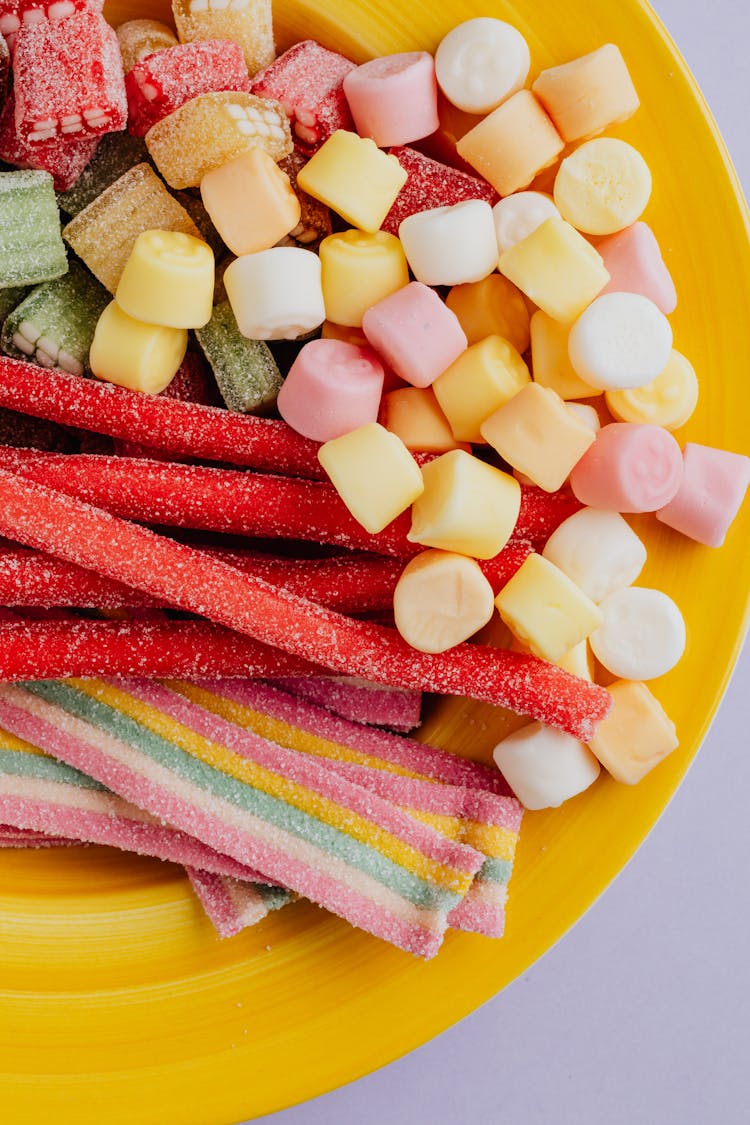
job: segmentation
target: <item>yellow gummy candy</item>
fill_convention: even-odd
[[[185,356],[188,336],[186,330],[143,323],[130,317],[113,301],[105,309],[98,321],[90,351],[90,364],[93,374],[100,379],[134,390],[150,394],[160,394],[171,381]]]
[[[214,287],[214,254],[206,243],[189,235],[171,231],[151,230],[139,235],[123,271],[116,293],[117,304],[131,317],[145,323],[180,328],[201,328],[211,317]]]

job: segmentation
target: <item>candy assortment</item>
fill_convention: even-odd
[[[0,93],[12,54],[12,82],[0,116],[0,226],[0,406],[25,436],[0,447],[0,535],[0,668],[0,847],[99,841],[184,864],[198,898],[221,936],[230,936],[301,896],[416,955],[434,956],[448,927],[500,937],[522,810],[553,807],[591,787],[604,769],[619,783],[635,784],[677,746],[677,731],[648,684],[676,666],[687,644],[681,610],[663,591],[637,585],[647,550],[624,516],[644,513],[709,547],[722,544],[750,481],[750,458],[679,439],[699,397],[699,378],[671,332],[677,291],[645,215],[654,185],[644,154],[605,132],[640,106],[623,54],[612,43],[534,75],[523,34],[502,20],[482,17],[456,26],[431,54],[418,50],[357,63],[309,39],[275,56],[269,0],[174,0],[176,31],[147,18],[110,29],[94,2],[53,6],[45,15],[1,0]],[[516,712],[527,720],[493,749],[497,771],[415,741],[423,692],[463,696]],[[497,612],[507,632],[503,643],[476,637]]]

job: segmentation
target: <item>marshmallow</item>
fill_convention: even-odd
[[[673,280],[663,259],[659,245],[653,232],[646,223],[639,221],[621,231],[600,240],[596,245],[611,279],[601,294],[612,292],[633,292],[648,298],[666,315],[673,313],[677,304],[677,296]]]
[[[446,303],[457,317],[470,345],[480,342],[487,337],[495,335],[503,337],[522,355],[529,346],[529,313],[523,295],[508,279],[497,273],[492,273],[481,281],[455,286],[449,292]]]
[[[355,230],[349,230],[326,237],[319,246],[322,271],[322,286],[327,319],[341,326],[360,327],[366,309],[409,283],[409,271],[402,247],[397,237],[382,231],[371,233]]]
[[[542,71],[532,85],[532,89],[546,109],[564,140],[568,143],[596,135],[611,125],[625,121],[639,108],[639,99],[621,52],[615,44],[605,44],[601,48],[566,63]]]
[[[535,382],[554,391],[564,400],[592,397],[603,393],[598,389],[591,387],[577,374],[569,358],[568,349],[569,325],[555,320],[540,309],[531,316],[530,327],[533,375]]]
[[[465,112],[481,115],[489,113],[511,95],[523,87],[530,67],[530,51],[525,39],[513,26],[501,20],[485,17],[468,20],[454,27],[440,42],[435,57],[437,80],[446,98],[454,105]]]
[[[538,554],[531,554],[498,594],[495,602],[501,617],[513,634],[525,644],[535,655],[554,663],[561,659],[569,650],[587,638],[602,623],[602,615],[595,603],[582,592],[573,581],[551,562]]]
[[[461,353],[467,346],[466,338],[455,315],[446,306],[434,290],[418,282],[413,282],[375,304],[365,313],[362,323],[363,330],[370,344],[396,374],[414,386],[423,387],[430,385]]]
[[[577,374],[592,386],[605,390],[620,390],[644,386],[654,380],[666,367],[672,348],[672,330],[668,320],[649,299],[633,293],[611,293],[599,297],[583,312],[571,329],[568,344],[570,360]]]
[[[595,407],[586,404],[575,402],[566,402],[566,407],[569,413],[587,426],[595,435],[601,427],[600,419]]]
[[[628,587],[615,591],[602,600],[599,607],[602,614],[602,624],[591,634],[590,642],[592,650],[598,661],[610,672],[619,678],[634,680],[649,680],[664,674],[673,668],[684,653],[686,642],[685,624],[680,610],[671,598],[660,590],[638,587]]]
[[[652,179],[648,166],[639,152],[626,142],[613,138],[600,138],[583,143],[562,162],[554,183],[554,201],[563,217],[577,229],[585,233],[595,235],[608,235],[621,230],[635,222],[645,209],[651,195]]]
[[[320,326],[326,317],[322,291],[320,259],[313,252],[293,247],[275,247],[255,254],[239,257],[228,266],[224,274],[225,289],[241,333],[251,339],[295,339]]]
[[[601,721],[588,745],[606,770],[619,782],[633,786],[679,745],[675,725],[644,683],[621,680],[608,687],[613,702],[611,712]]]
[[[380,147],[404,145],[430,135],[439,128],[435,66],[432,56],[426,52],[410,52],[386,56],[369,61],[351,71],[344,77],[343,88],[359,136],[370,138]]]
[[[609,279],[599,254],[578,231],[562,219],[552,218],[544,222],[525,238],[500,256],[498,269],[537,305],[553,319],[565,322],[575,320],[594,299]]]
[[[382,398],[381,422],[391,432],[396,434],[410,450],[440,453],[461,447],[471,453],[469,444],[459,445],[452,433],[450,425],[435,396],[433,388],[404,387],[390,392]]]
[[[568,412],[564,402],[555,392],[534,383],[529,383],[487,418],[480,426],[482,436],[507,462],[535,484],[549,492],[557,491],[564,483],[572,469],[596,439],[591,429]]]
[[[377,420],[384,378],[383,368],[372,350],[339,341],[318,339],[310,341],[302,347],[279,391],[277,406],[282,418],[299,433],[314,440],[325,442]]]
[[[497,247],[491,206],[485,200],[473,199],[416,213],[403,220],[399,227],[399,236],[410,267],[418,281],[428,285],[455,285],[480,281],[494,271],[497,263]]]
[[[494,761],[517,797],[528,811],[559,807],[562,803],[587,789],[600,775],[599,762],[587,747],[565,733],[546,727],[538,722],[533,722],[508,736],[496,746],[493,752]]]
[[[545,193],[534,191],[522,191],[506,197],[493,206],[493,216],[499,255],[503,253],[532,233],[543,222],[550,218],[561,218],[560,214],[551,196]]]
[[[413,505],[411,529],[407,538],[413,542],[482,559],[492,558],[506,545],[514,529],[520,508],[521,495],[520,486],[514,478],[461,450],[454,450],[423,466],[424,492]]]
[[[396,628],[409,644],[420,651],[434,653],[442,652],[466,640],[489,622],[494,612],[494,597],[492,587],[475,560],[459,554],[436,550],[427,550],[408,563],[397,582],[394,592],[394,616]]]
[[[564,147],[564,143],[541,104],[529,90],[519,90],[457,141],[456,150],[460,156],[486,179],[501,196],[506,196],[529,186],[537,174],[555,161]]]
[[[319,460],[344,503],[356,520],[371,534],[379,533],[394,519],[411,505],[423,491],[423,482],[419,467],[400,439],[377,423],[370,423],[322,445],[318,452]]]
[[[594,603],[599,603],[610,594],[633,583],[639,576],[647,558],[646,548],[621,515],[615,512],[585,508],[564,521],[550,536],[542,552],[543,556],[565,573]]]
[[[90,351],[89,362],[93,374],[102,380],[148,394],[159,394],[168,386],[183,360],[187,347],[187,330],[143,323],[127,315],[113,300],[105,309],[97,323]]]
[[[371,232],[378,230],[407,179],[407,174],[395,156],[386,155],[369,139],[345,130],[336,130],[298,172],[297,181],[299,188],[333,209],[352,225]]]
[[[206,173],[200,183],[201,200],[223,241],[235,255],[255,253],[272,247],[299,224],[301,215],[300,203],[288,176],[269,155],[260,148],[252,148],[230,161]]]
[[[593,443],[572,471],[570,484],[576,496],[584,505],[624,513],[651,512],[664,507],[677,493],[683,473],[682,456],[675,438],[661,427],[648,424],[610,423],[599,430]]]
[[[207,324],[212,312],[214,288],[214,255],[206,243],[190,235],[174,231],[149,230],[138,236],[117,285],[116,300],[121,309],[137,321],[177,328],[200,328]]]
[[[433,390],[457,440],[472,442],[485,442],[480,429],[482,422],[530,382],[530,374],[522,357],[510,343],[499,336],[492,335],[471,346],[440,375],[433,385]]]
[[[669,503],[655,514],[660,522],[707,546],[720,547],[723,543],[727,532],[739,509],[750,481],[750,457],[693,443],[686,443],[683,453],[683,475],[678,491]]]
[[[651,423],[659,425],[670,431],[680,428],[692,415],[697,404],[699,390],[697,377],[691,363],[680,353],[673,350],[663,371],[653,380],[643,386],[624,390],[607,391],[605,395],[606,405],[615,419],[622,422]]]

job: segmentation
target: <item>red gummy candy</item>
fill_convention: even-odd
[[[251,92],[257,96],[278,100],[290,118],[292,133],[299,148],[311,155],[338,129],[354,130],[353,121],[343,89],[343,78],[357,66],[345,57],[322,46],[314,40],[306,40],[293,46],[252,79]]]
[[[394,155],[407,173],[407,181],[399,193],[382,225],[382,229],[396,235],[401,221],[413,214],[441,206],[448,206],[471,199],[482,199],[493,205],[501,198],[486,181],[435,160],[410,147],[400,146],[389,149],[390,155]]]
[[[16,132],[15,119],[15,97],[11,92],[0,113],[0,160],[19,168],[29,168],[45,171],[52,175],[56,192],[65,192],[74,185],[93,156],[99,142],[99,138],[88,136],[81,138],[57,137],[48,141],[38,142],[32,146],[25,143]]]
[[[17,133],[26,144],[34,145],[60,137],[95,136],[124,129],[127,122],[127,103],[120,50],[116,34],[98,12],[86,9],[63,19],[23,25],[18,33],[14,61]]]
[[[136,64],[124,78],[128,104],[128,130],[134,136],[144,136],[151,127],[195,97],[210,92],[249,90],[250,80],[242,49],[238,44],[227,40],[206,40],[186,43],[157,51]]]

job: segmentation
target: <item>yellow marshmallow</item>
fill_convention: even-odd
[[[522,293],[509,280],[497,272],[480,281],[453,286],[448,295],[446,304],[457,317],[470,345],[492,335],[505,337],[521,354],[527,350],[529,343],[529,312]]]
[[[600,610],[562,571],[538,554],[532,554],[524,562],[521,567],[497,595],[495,602],[501,617],[511,630],[535,655],[556,663],[598,627],[602,619]]]
[[[530,380],[529,371],[522,357],[508,341],[494,334],[469,347],[432,385],[436,398],[449,422],[455,439],[469,442],[484,442],[480,428],[483,421],[520,391]]]
[[[409,449],[429,452],[442,453],[459,447],[452,433],[449,423],[439,405],[432,387],[423,388],[405,387],[386,394],[382,400],[382,422],[389,431],[397,435]],[[470,452],[470,447],[465,445],[466,452]]]
[[[568,354],[569,325],[555,320],[541,310],[537,310],[532,316],[530,326],[533,377],[535,382],[554,391],[564,400],[572,400],[600,395],[603,391],[592,387],[580,378],[573,367]]]
[[[690,418],[696,407],[699,392],[697,376],[691,364],[686,357],[674,349],[665,368],[654,380],[641,387],[625,390],[605,392],[605,401],[613,417],[619,422],[650,423],[659,425],[670,431],[678,429]]]
[[[594,680],[594,662],[587,640],[582,640],[554,662],[556,666],[590,682]],[[516,637],[511,636],[510,651],[529,653],[529,648]]]
[[[544,106],[565,142],[582,140],[600,133],[609,126],[626,120],[639,108],[639,99],[621,52],[615,44],[605,44],[601,48],[561,65],[543,70],[532,85],[532,89]]]
[[[406,182],[407,174],[395,156],[390,156],[378,148],[373,141],[346,130],[337,130],[299,171],[297,181],[299,188],[333,209],[352,225],[371,232],[378,230],[399,192]]]
[[[503,103],[460,139],[456,146],[457,152],[493,186],[502,197],[527,187],[542,169],[553,163],[564,147],[564,143],[540,102],[530,90],[520,90]]]
[[[608,716],[602,720],[588,746],[604,767],[618,782],[634,785],[679,745],[675,726],[657,700],[643,682],[621,680],[614,683],[608,688],[613,700],[613,706]]]
[[[360,329],[350,326],[345,326],[339,325],[331,321],[325,320],[321,328],[321,336],[325,339],[334,339],[353,344],[357,346],[366,347],[370,346],[366,336]]]
[[[459,554],[437,550],[427,550],[408,563],[400,577],[394,591],[394,616],[397,629],[411,646],[421,651],[433,653],[442,652],[467,639],[488,623],[494,612],[493,589],[475,560]]]
[[[142,322],[177,328],[201,328],[211,317],[215,281],[213,252],[206,243],[190,235],[173,231],[151,230],[139,235],[122,272],[115,295],[119,307],[131,317]]]
[[[346,506],[354,517],[371,535],[381,531],[422,493],[424,487],[419,467],[401,440],[377,423],[370,423],[323,444],[317,452],[320,462]]]
[[[604,137],[585,142],[561,163],[554,185],[554,201],[563,217],[577,229],[587,234],[603,236],[623,230],[639,219],[649,201],[652,185],[651,173],[644,159],[634,147],[619,139]]]
[[[482,559],[491,558],[508,542],[518,517],[521,497],[520,485],[514,478],[461,450],[456,450],[443,455],[422,467],[424,491],[413,507],[411,529],[408,536],[410,541]]]
[[[157,395],[166,388],[176,373],[185,355],[188,339],[187,330],[143,323],[127,315],[113,300],[105,309],[98,321],[90,351],[90,364],[93,374],[100,379],[134,390]]]
[[[506,276],[540,308],[555,320],[570,322],[577,318],[611,279],[600,255],[573,226],[561,219],[551,218],[501,256],[499,262],[500,272]]]
[[[201,180],[200,189],[202,201],[213,223],[224,242],[235,255],[244,255],[270,248],[297,226],[301,216],[301,205],[288,176],[269,155],[260,148],[253,148],[217,168],[208,171]]]
[[[560,488],[574,467],[595,439],[595,432],[569,410],[562,399],[553,391],[530,382],[522,390],[485,420],[481,426],[482,436],[511,466],[546,491],[553,492]]]
[[[338,325],[360,327],[364,313],[373,305],[409,283],[409,272],[407,262],[399,238],[383,231],[367,232],[356,230],[349,230],[326,237],[320,245],[319,252],[321,261],[323,294],[327,318]]]

